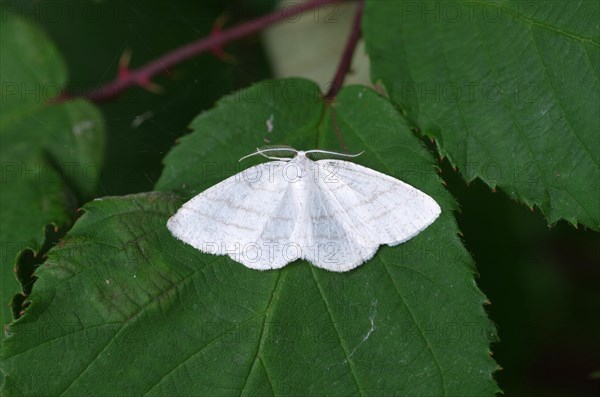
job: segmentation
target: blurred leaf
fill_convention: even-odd
[[[30,15],[43,26],[60,48],[71,71],[68,87],[69,92],[79,94],[107,83],[117,77],[120,58],[125,51],[130,51],[129,68],[136,69],[183,45],[207,36],[220,16],[227,15],[225,29],[264,12],[273,5],[273,1],[263,2],[259,12],[253,6],[236,0],[206,1],[141,0],[113,1],[85,1],[59,0],[48,2],[28,0],[15,2],[13,6],[25,15]],[[202,110],[212,107],[218,98],[252,82],[269,77],[269,66],[257,37],[251,36],[224,47],[224,51],[234,57],[234,61],[225,61],[208,52],[177,65],[151,79],[162,88],[160,93],[149,92],[139,87],[132,87],[117,97],[98,105],[105,117],[108,134],[105,165],[102,170],[99,189],[100,195],[118,195],[151,190],[162,171],[162,160],[177,138],[186,133],[189,121]]]
[[[369,1],[363,22],[364,34],[372,66],[372,78],[381,82],[392,100],[397,103],[425,134],[435,138],[440,152],[460,168],[467,181],[480,178],[492,187],[499,186],[511,196],[524,202],[529,206],[538,205],[551,224],[562,218],[574,224],[579,222],[596,230],[600,229],[600,166],[600,146],[598,142],[600,98],[600,41],[597,22],[600,18],[600,3],[593,1],[502,1],[479,3],[466,0],[457,2]]]
[[[497,390],[491,374],[496,368],[488,349],[495,332],[482,307],[485,298],[475,285],[471,260],[458,238],[452,211],[455,203],[441,185],[429,155],[389,102],[363,87],[345,88],[335,104],[325,105],[315,84],[294,79],[264,82],[223,99],[215,109],[201,114],[192,123],[193,130],[167,157],[165,171],[156,188],[180,191],[181,195],[159,192],[96,200],[85,206],[86,212],[37,273],[38,278],[27,313],[9,327],[9,336],[2,351],[2,368],[7,374],[6,395],[80,395],[84,394],[171,395],[297,395],[320,394],[343,395],[493,395]],[[358,162],[403,179],[436,198],[444,210],[440,218],[419,236],[397,247],[382,247],[374,259],[353,271],[340,274],[322,270],[303,262],[292,263],[279,271],[256,272],[228,259],[201,253],[173,238],[165,227],[167,220],[188,197],[237,171],[237,159],[269,141],[305,148],[322,147],[336,150],[336,134],[342,134],[351,151],[366,150]],[[267,120],[274,127],[268,133]]]
[[[1,52],[0,60],[2,92],[0,131],[0,152],[2,171],[0,190],[0,205],[2,209],[0,217],[0,238],[2,249],[0,272],[2,277],[0,311],[0,320],[3,324],[10,320],[8,305],[10,298],[21,289],[13,272],[17,256],[25,249],[30,249],[37,253],[43,244],[45,225],[52,224],[58,227],[69,225],[77,201],[76,197],[84,199],[92,195],[96,187],[103,159],[104,132],[102,117],[96,108],[84,101],[80,100],[58,105],[47,102],[59,93],[66,81],[66,68],[54,46],[39,29],[17,16],[3,15],[0,38]]]

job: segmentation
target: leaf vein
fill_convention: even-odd
[[[435,353],[432,345],[427,339],[423,330],[421,326],[417,321],[415,316],[401,293],[399,288],[396,282],[390,273],[386,262],[382,257],[381,260],[384,266],[383,266],[395,289],[402,303],[407,310],[413,321],[415,325],[419,331],[426,345],[426,349],[430,352],[434,362],[439,371],[440,377],[441,379],[443,395],[447,396],[444,374],[436,354]]]
[[[314,268],[310,265],[310,270],[312,275],[320,294],[321,298],[323,301],[327,310],[328,315],[331,322],[340,342],[340,345],[343,351],[346,358],[346,362],[348,362],[351,373],[360,395],[364,395],[364,394],[360,387],[357,376],[354,369],[354,364],[349,355],[348,350],[344,343],[340,333],[334,320],[330,309],[329,304],[325,297],[319,282],[315,274]]]

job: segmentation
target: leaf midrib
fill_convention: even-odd
[[[244,383],[244,385],[240,391],[240,396],[242,395],[246,387],[256,364],[260,359],[262,362],[262,352],[264,341],[265,329],[267,325],[267,318],[269,317],[271,308],[277,294],[279,285],[281,281],[283,271],[279,270],[276,282],[272,293],[266,308],[264,312],[265,314],[262,326],[256,353],[249,371]],[[267,373],[266,366],[263,362],[263,365]]]
[[[396,282],[392,276],[389,271],[388,265],[384,259],[381,256],[380,258],[387,275],[388,276],[402,303],[410,315],[413,322],[419,331],[419,332],[425,343],[425,349],[429,351],[436,366],[439,371],[442,386],[443,396],[447,396],[448,394],[446,389],[446,385],[443,371],[439,361],[431,343],[428,340],[421,326],[417,321],[415,316],[401,293],[399,288]]]
[[[326,299],[320,284],[315,274],[314,266],[308,265],[310,268],[311,274],[319,291],[322,300],[325,306],[330,320],[340,343],[342,349],[346,358],[346,361],[349,365],[350,371],[352,376],[360,395],[363,397],[364,393],[360,386],[357,375],[355,371],[354,364],[349,355],[348,347],[346,346],[342,337],[337,327],[332,315],[329,302]]]

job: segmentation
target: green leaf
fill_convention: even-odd
[[[0,322],[5,323],[11,319],[8,308],[10,298],[20,291],[20,286],[13,272],[17,258],[24,249],[29,249],[37,253],[43,245],[45,226],[50,224],[61,227],[69,224],[76,205],[76,198],[89,198],[95,190],[102,162],[104,141],[103,120],[97,109],[89,103],[80,100],[62,104],[53,104],[48,102],[59,93],[66,80],[65,67],[56,49],[39,29],[17,16],[4,15],[1,25],[0,43],[2,50],[0,60],[2,92],[0,131],[0,155],[2,167],[0,185],[0,239],[2,246],[0,273],[2,278],[0,300]]]
[[[425,134],[435,138],[440,152],[459,168],[467,181],[480,178],[492,187],[499,186],[511,196],[524,202],[529,206],[538,205],[551,224],[562,218],[574,224],[579,222],[594,229],[600,229],[600,165],[600,147],[598,143],[600,98],[600,41],[597,21],[600,17],[600,3],[593,1],[563,1],[541,2],[519,1],[474,2],[466,0],[456,2],[370,1],[366,8],[363,29],[372,68],[372,79],[381,82],[391,99],[398,104]]]
[[[216,108],[200,115],[192,122],[193,131],[167,156],[165,171],[157,187],[181,192],[157,192],[95,200],[84,207],[86,211],[41,268],[26,314],[10,326],[8,339],[2,351],[2,368],[7,374],[6,395],[79,395],[83,394],[174,395],[456,395],[473,396],[492,395],[498,391],[491,374],[497,367],[489,355],[489,344],[496,334],[482,307],[485,298],[474,283],[472,261],[459,240],[452,212],[455,203],[440,183],[430,156],[391,104],[367,88],[353,87],[342,90],[335,104],[325,105],[316,85],[304,80],[267,81],[223,99]],[[397,247],[382,247],[374,259],[347,273],[326,272],[300,260],[278,271],[254,271],[225,257],[204,254],[173,238],[165,227],[167,220],[190,196],[235,172],[238,158],[263,144],[266,137],[274,144],[286,143],[309,149],[321,143],[324,148],[337,149],[336,135],[340,133],[351,151],[366,150],[357,162],[403,179],[434,197],[444,209],[439,219],[419,236]],[[272,120],[272,132],[267,131],[266,120]]]

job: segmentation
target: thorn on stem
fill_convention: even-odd
[[[132,53],[130,49],[126,48],[121,55],[119,60],[118,69],[118,79],[120,80],[124,79],[130,74],[129,65],[131,59]]]
[[[137,81],[137,84],[148,91],[157,94],[161,93],[165,90],[164,89],[163,87],[145,78],[144,78]]]
[[[222,46],[216,46],[211,49],[211,51],[215,57],[222,61],[229,63],[236,63],[236,58],[232,55],[224,51]],[[225,13],[219,16],[214,22],[213,27],[211,31],[210,36],[217,36],[221,33],[222,29],[225,24],[229,19],[229,15]]]

